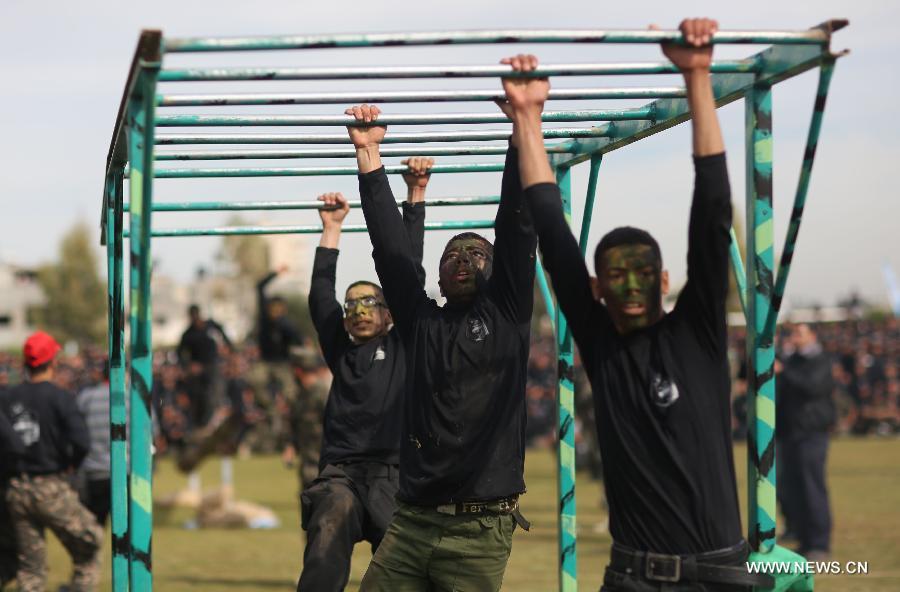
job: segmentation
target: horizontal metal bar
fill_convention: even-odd
[[[153,202],[152,211],[167,212],[211,211],[286,210],[318,210],[323,208],[323,203],[319,201],[308,201],[287,200],[283,201],[260,201],[226,202],[217,201],[205,202]],[[500,196],[475,196],[469,197],[430,198],[426,200],[427,207],[495,205],[500,203]],[[361,200],[348,200],[349,207],[353,209],[361,207]],[[125,202],[123,211],[128,212],[131,204]],[[396,202],[399,207],[406,200]]]
[[[828,48],[815,46],[799,46],[787,47],[775,46],[757,54],[750,59],[758,64],[756,75],[746,74],[718,74],[713,76],[713,88],[718,108],[741,98],[756,84],[766,84],[771,85],[821,65],[823,59],[834,59],[840,55],[832,54]],[[552,165],[567,167],[588,160],[593,155],[607,153],[687,121],[690,117],[687,101],[683,99],[660,99],[648,105],[658,117],[655,122],[625,122],[606,124],[602,128],[606,133],[600,139],[575,140],[564,143],[567,149],[577,154],[573,157],[558,154],[550,156]]]
[[[167,38],[164,45],[166,53],[189,52],[274,50],[364,47],[388,47],[409,45],[486,44],[525,43],[641,43],[682,42],[681,32],[674,30],[594,30],[576,29],[554,30],[513,30],[462,31],[406,33],[386,33],[217,38]],[[798,31],[719,31],[713,36],[712,44],[820,44],[828,42],[828,35],[823,31],[811,29]]]
[[[260,235],[283,234],[320,234],[323,228],[319,225],[301,225],[299,226],[263,226],[225,227],[202,229],[161,229],[152,231],[150,236],[157,237],[217,236],[226,235]],[[492,228],[494,224],[494,220],[476,220],[466,221],[425,222],[425,230],[458,230]],[[365,225],[344,225],[341,233],[359,233],[369,231]],[[124,233],[124,238],[130,238],[127,229]]]
[[[187,152],[189,151],[155,152],[156,161],[232,160],[279,159],[330,158],[356,158],[355,148],[313,148],[292,150],[276,149],[199,151]],[[444,156],[503,155],[508,151],[507,146],[473,146],[421,146],[399,147],[383,146],[380,151],[382,157]],[[564,153],[565,147],[554,144],[546,144],[547,153]]]
[[[496,101],[506,99],[503,91],[489,90],[398,91],[303,93],[249,93],[227,94],[172,94],[158,95],[157,104],[162,107],[260,105],[333,104],[444,102]],[[624,87],[620,88],[597,88],[550,89],[549,100],[581,100],[678,98],[686,96],[684,87]]]
[[[154,178],[214,178],[237,177],[324,176],[349,175],[358,175],[358,167],[288,167],[286,168],[230,168],[172,169],[158,168],[154,170]],[[439,165],[431,168],[431,173],[499,172],[504,170],[504,163],[481,163],[479,164],[459,164]],[[387,174],[401,174],[408,172],[408,167],[399,165],[385,166]]]
[[[528,73],[514,72],[509,65],[417,66],[347,67],[283,68],[279,67],[265,68],[214,68],[162,69],[159,75],[159,82],[269,80],[312,80],[428,78],[512,77],[517,78],[572,76],[658,74],[672,74],[680,72],[671,62],[636,62],[631,63],[584,63],[543,65]],[[717,73],[753,72],[754,62],[747,60],[714,61],[710,71]]]
[[[349,144],[350,140],[347,134],[211,134],[173,133],[171,134],[156,134],[155,139],[157,145],[210,144]],[[387,134],[382,143],[386,144],[405,143],[478,141],[507,140],[512,132],[508,130],[455,130],[441,133],[427,132],[397,132]],[[545,139],[572,138],[594,138],[606,136],[609,123],[598,127],[545,129],[543,135]]]
[[[198,115],[180,114],[156,116],[155,122],[158,127],[201,127],[234,126],[365,126],[370,124],[359,122],[351,116],[341,115]],[[379,117],[379,122],[385,125],[425,125],[510,123],[509,117],[502,113],[441,113],[439,114],[386,114]],[[549,122],[633,121],[653,119],[652,112],[646,108],[634,109],[581,110],[573,111],[549,111],[542,113],[542,121]]]

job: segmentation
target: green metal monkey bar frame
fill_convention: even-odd
[[[160,31],[142,31],[115,124],[105,172],[101,243],[107,246],[108,266],[112,504],[113,590],[151,591],[152,482],[150,416],[152,381],[151,296],[151,237],[241,234],[319,233],[320,225],[160,230],[151,227],[152,212],[239,210],[305,210],[318,208],[317,202],[275,201],[156,203],[153,196],[155,178],[308,176],[357,174],[353,166],[297,167],[157,168],[156,161],[219,161],[349,158],[355,156],[343,127],[355,123],[344,115],[157,115],[157,108],[392,103],[490,102],[502,96],[494,90],[379,91],[280,93],[157,94],[158,83],[173,84],[188,81],[344,80],[501,77],[514,75],[507,66],[419,66],[320,68],[162,68],[164,55],[186,53],[522,43],[641,44],[682,41],[678,31],[523,30],[318,36],[164,39]],[[746,112],[746,251],[752,258],[745,272],[734,233],[731,259],[746,316],[750,375],[750,439],[748,448],[749,540],[755,552],[768,553],[775,545],[774,362],[775,326],[801,221],[828,89],[837,55],[830,50],[831,35],[848,22],[835,19],[802,31],[721,31],[714,36],[713,44],[758,44],[771,46],[744,59],[714,62],[713,85],[718,107],[745,98]],[[572,166],[590,160],[589,180],[579,238],[585,253],[603,155],[690,119],[683,87],[597,87],[552,89],[549,101],[604,101],[614,99],[653,99],[639,108],[546,111],[544,122],[583,125],[545,128],[549,158],[556,171],[567,219],[572,211]],[[818,67],[819,83],[791,220],[776,277],[772,212],[772,85]],[[564,316],[554,308],[551,290],[538,260],[538,281],[556,331],[559,361],[559,589],[566,592],[577,590],[572,341]],[[386,156],[488,156],[505,154],[505,145],[478,143],[506,140],[509,129],[483,129],[481,125],[506,123],[504,115],[491,112],[431,114],[385,114],[380,121],[391,126],[456,124],[476,127],[443,131],[388,132],[382,152]],[[543,64],[532,76],[587,76],[676,74],[671,63],[636,63]],[[193,128],[212,126],[333,126],[340,129],[331,134],[158,132],[161,127]],[[437,165],[434,174],[502,171],[502,161],[486,163]],[[130,367],[125,352],[124,238],[130,241],[129,291]],[[496,205],[497,196],[429,199],[429,206]],[[429,230],[489,228],[492,219],[427,223]],[[156,146],[194,146],[180,151],[156,150]],[[346,145],[294,149],[293,144]],[[345,232],[366,232],[364,225],[344,227]],[[126,437],[126,389],[131,401]],[[254,144],[281,145],[274,149],[247,148]],[[203,145],[230,145],[228,149],[206,150]],[[401,173],[404,167],[388,165],[388,173]],[[129,202],[124,200],[126,178]]]

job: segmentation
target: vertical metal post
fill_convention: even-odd
[[[739,248],[736,235],[733,226],[730,230],[730,257],[738,294],[743,313],[746,321],[747,315],[747,299],[746,288],[747,282],[745,268]]]
[[[536,275],[540,291],[544,301],[548,317],[554,333],[556,329],[555,307],[546,275],[539,255],[536,258]]]
[[[152,588],[151,544],[152,532],[152,512],[151,401],[152,376],[151,305],[151,216],[152,206],[155,87],[160,64],[143,62],[130,99],[127,113],[130,178],[130,239],[131,261],[130,288],[131,363],[130,406],[130,494],[129,523],[131,562],[131,590],[149,592]]]
[[[818,87],[804,155],[794,201],[791,218],[778,269],[773,298],[773,304],[768,313],[765,325],[766,332],[774,334],[775,328],[783,297],[805,205],[812,168],[815,157],[826,101],[835,63],[834,58],[824,60],[820,67]]]
[[[597,154],[591,156],[588,186],[586,192],[586,196],[582,223],[580,231],[579,244],[581,249],[582,255],[585,255],[587,247],[597,186],[599,170],[602,163],[602,154]]]
[[[129,565],[130,555],[128,531],[128,496],[125,383],[124,322],[123,254],[123,173],[121,168],[113,172],[106,182],[107,216],[108,328],[110,442],[112,570],[112,588],[114,592],[127,592],[129,588]]]
[[[575,477],[574,373],[571,331],[562,312],[557,306],[558,396],[558,470],[559,526],[558,546],[559,556],[559,591],[564,592],[575,592],[577,588],[577,579]],[[556,170],[556,177],[560,190],[564,214],[568,223],[571,224],[571,168],[559,166]]]
[[[747,226],[747,347],[749,359],[748,412],[749,435],[748,440],[748,513],[749,541],[754,551],[765,553],[770,552],[775,543],[776,509],[774,430],[775,426],[774,331],[766,331],[765,324],[772,304],[774,255],[772,177],[773,145],[772,130],[772,97],[770,85],[757,84],[746,96],[746,168],[747,190],[746,212]]]

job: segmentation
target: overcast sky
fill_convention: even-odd
[[[851,48],[852,54],[839,61],[832,85],[807,206],[787,294],[787,303],[829,303],[857,288],[868,299],[887,302],[881,267],[886,262],[900,272],[900,203],[888,177],[896,178],[900,131],[894,105],[900,92],[896,71],[900,48],[898,3],[875,0],[795,2],[760,0],[753,2],[607,2],[572,0],[564,3],[461,0],[451,2],[228,2],[207,0],[132,2],[3,0],[0,4],[0,70],[3,80],[0,109],[0,260],[31,266],[54,258],[60,236],[78,219],[96,226],[100,213],[103,172],[114,120],[140,28],[161,28],[166,36],[214,36],[504,28],[643,28],[652,21],[673,28],[683,16],[708,14],[719,19],[722,29],[802,29],[834,17],[850,18],[851,26],[835,35],[835,49]],[[607,156],[602,168],[590,244],[616,225],[644,226],[659,238],[675,287],[684,282],[687,220],[692,180],[689,128],[682,125]],[[316,65],[487,64],[527,48],[546,63],[660,59],[657,48],[637,46],[543,46],[526,48],[495,46],[352,50],[174,56],[163,65]],[[776,87],[774,94],[776,240],[780,250],[792,202],[815,92],[816,73],[808,73]],[[159,180],[155,200],[311,199],[328,189],[356,196],[355,177],[317,178]],[[187,280],[199,266],[209,266],[220,238],[178,238],[153,242],[160,272]],[[456,81],[373,81],[366,83],[270,83],[251,90],[380,90],[426,88],[496,88],[496,79]],[[743,103],[721,109],[737,211],[743,216]],[[431,196],[497,194],[500,174],[435,175],[429,188]],[[338,280],[342,286],[357,278],[374,278],[366,235],[345,236]],[[168,215],[154,218],[157,228],[220,225],[227,214]],[[677,77],[638,78],[609,80],[557,79],[555,86],[675,84]],[[490,111],[492,106],[472,104],[437,104],[421,107],[399,104],[385,107],[388,112]],[[428,234],[425,262],[431,288],[436,285],[436,262],[447,233]],[[277,224],[318,222],[313,212],[247,215],[249,220]],[[488,208],[432,209],[430,219],[493,217]],[[580,219],[587,173],[585,164],[574,172],[575,214]],[[719,46],[717,57],[734,57],[760,50],[750,46]],[[208,83],[161,86],[163,92],[212,91]],[[338,105],[268,112],[340,113]],[[271,166],[309,165],[317,161],[268,161]],[[251,91],[244,82],[214,88]],[[239,108],[220,109],[219,113],[239,113]],[[358,210],[348,221],[362,222]],[[552,108],[586,106],[557,103]],[[461,162],[460,157],[448,157],[443,162]],[[393,187],[401,195],[401,179]]]

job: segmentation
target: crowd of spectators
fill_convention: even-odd
[[[897,373],[900,366],[900,324],[897,319],[890,318],[880,321],[855,320],[810,324],[824,350],[831,358],[835,388],[832,394],[837,410],[837,420],[833,430],[835,434],[869,435],[888,435],[900,433],[900,378]],[[746,436],[746,332],[742,329],[731,330],[731,347],[734,372],[733,388],[734,428],[735,436],[739,438]],[[785,332],[787,325],[778,329]],[[777,356],[785,353],[779,350]]]
[[[825,350],[833,358],[833,371],[836,387],[833,394],[838,412],[834,433],[860,435],[886,435],[900,433],[900,324],[896,318],[880,321],[860,320],[811,324]],[[528,367],[527,408],[528,413],[527,440],[530,446],[545,447],[554,445],[557,421],[556,412],[557,364],[555,340],[549,324],[543,322],[535,329]],[[174,351],[158,351],[154,358],[154,397],[160,420],[159,432],[164,438],[157,443],[162,450],[167,442],[177,441],[192,429],[188,399],[180,388],[184,372]],[[222,370],[227,382],[228,403],[242,411],[248,427],[262,415],[245,380],[248,370],[257,360],[256,348],[247,347],[224,356]],[[103,381],[103,367],[106,352],[96,347],[87,347],[74,356],[61,353],[55,379],[61,387],[74,393]],[[738,439],[746,436],[746,332],[740,327],[730,330],[731,356],[733,363],[734,434]],[[590,447],[593,430],[589,386],[581,377],[576,351],[575,394],[577,439],[581,448]],[[19,354],[0,352],[0,388],[21,381],[21,362]],[[268,448],[264,442],[254,442],[254,447]]]

